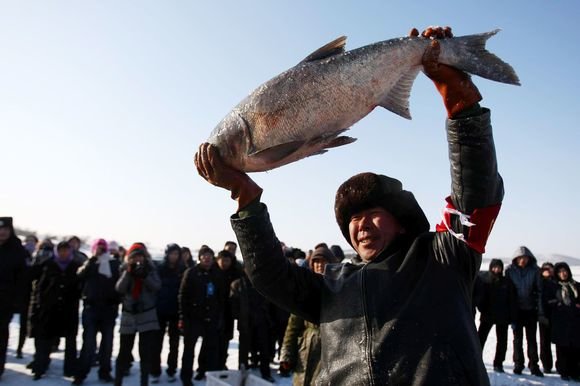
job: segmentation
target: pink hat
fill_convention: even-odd
[[[105,239],[97,239],[97,240],[96,239],[92,245],[91,250],[91,251],[93,255],[96,253],[98,247],[103,247],[106,253],[108,250],[108,245]]]

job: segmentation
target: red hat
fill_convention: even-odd
[[[133,243],[127,252],[127,256],[130,257],[139,254],[143,255],[145,258],[148,255],[146,246],[142,243],[140,242],[136,242],[138,243]]]

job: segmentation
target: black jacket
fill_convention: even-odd
[[[84,262],[82,266],[77,270],[77,275],[81,283],[83,303],[85,307],[90,306],[100,307],[105,306],[110,306],[117,307],[121,300],[120,294],[116,291],[115,286],[120,276],[120,262],[113,258],[109,262],[111,273],[111,277],[109,278],[99,273],[99,265],[95,256]]]
[[[481,272],[478,276],[478,280],[481,285],[475,287],[480,289],[481,293],[473,295],[478,298],[478,302],[477,307],[481,314],[481,322],[485,321],[494,324],[509,324],[515,321],[517,310],[517,296],[512,281],[504,276],[497,276],[489,272]]]
[[[30,305],[30,336],[46,338],[76,335],[79,321],[78,315],[79,309],[79,302],[81,293],[79,280],[76,273],[80,265],[76,260],[72,260],[63,272],[53,257],[39,264],[31,267],[34,284]]]
[[[25,297],[27,279],[26,270],[27,272],[26,260],[29,256],[28,252],[26,251],[17,237],[13,235],[4,244],[0,245],[0,312],[5,313],[10,313],[18,311],[22,308],[22,303]]]
[[[184,271],[184,265],[180,263],[173,267],[170,266],[166,258],[162,263],[158,265],[157,269],[161,283],[161,288],[159,291],[157,299],[157,311],[159,315],[161,315],[177,317],[179,313],[179,307],[178,300],[179,290]]]
[[[567,282],[556,281],[546,287],[549,294],[546,294],[551,313],[551,338],[553,343],[560,346],[580,348],[580,283],[573,280],[572,273],[567,263],[557,263],[555,266],[555,272],[562,268],[568,269],[569,277]],[[566,296],[564,292],[568,292],[568,301],[565,301]]]
[[[242,277],[232,282],[230,290],[230,301],[233,317],[238,320],[238,331],[248,333],[255,327],[267,329],[271,327],[272,323],[270,318],[269,303],[254,287],[246,275],[243,275]]]
[[[226,297],[226,291],[223,276],[217,267],[214,265],[207,271],[202,269],[198,265],[192,268],[188,268],[185,272],[181,284],[179,292],[179,300],[180,318],[186,322],[194,320],[216,323],[221,327],[223,315],[224,305]]]
[[[245,260],[246,271],[257,289],[273,302],[307,320],[321,325],[322,369],[317,385],[489,385],[471,310],[473,283],[481,263],[481,254],[448,232],[425,233],[394,243],[370,263],[355,265],[349,263],[327,266],[324,278],[304,268],[293,266],[284,258],[280,244],[274,233],[266,208],[262,205],[262,210],[243,217],[234,214],[231,221]],[[503,184],[498,173],[488,110],[482,109],[473,117],[448,121],[447,127],[452,177],[451,201],[458,210],[469,215],[481,208],[497,208],[503,196]],[[451,226],[455,232],[467,233],[468,229],[461,226],[458,216],[453,216]]]

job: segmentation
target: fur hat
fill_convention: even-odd
[[[358,212],[375,207],[382,207],[394,216],[405,229],[408,236],[414,237],[429,230],[429,223],[424,213],[411,192],[402,189],[402,183],[396,179],[368,172],[353,176],[341,185],[336,193],[335,204],[335,217],[345,239],[352,245],[349,234],[350,217]]]

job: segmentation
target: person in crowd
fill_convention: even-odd
[[[81,292],[77,272],[80,264],[74,257],[72,248],[66,240],[56,246],[53,257],[31,267],[31,276],[35,283],[31,297],[30,312],[30,336],[35,339],[35,353],[32,367],[33,379],[40,380],[46,372],[50,362],[50,355],[55,339],[65,337],[65,349],[63,370],[66,377],[71,377],[75,376],[77,350],[76,339],[79,320],[79,303]]]
[[[119,254],[119,259],[121,262],[125,261],[125,259],[127,252],[126,248],[122,246],[119,246],[118,250]]]
[[[190,249],[189,248],[185,246],[181,248],[181,257],[183,264],[184,268],[186,269],[194,266],[195,264],[193,260],[192,254]]]
[[[9,335],[9,325],[14,312],[18,311],[22,311],[23,307],[22,303],[25,297],[25,288],[22,284],[26,277],[26,261],[29,255],[19,239],[16,235],[14,230],[12,217],[0,217],[0,379],[4,373]]]
[[[88,256],[80,250],[82,243],[79,237],[75,236],[73,236],[68,239],[69,244],[73,250],[73,254],[75,259],[78,263],[82,265],[88,258]]]
[[[508,335],[508,326],[515,320],[517,309],[517,297],[514,286],[510,279],[506,278],[503,273],[504,265],[500,259],[492,259],[489,265],[489,271],[481,273],[478,277],[474,295],[480,314],[480,322],[478,334],[482,349],[483,349],[491,328],[495,325],[496,337],[497,340],[493,365],[494,371],[504,373],[503,364],[506,356]]]
[[[335,257],[334,261],[331,263],[340,263],[345,259],[345,255],[342,249],[339,245],[332,245],[330,248],[331,251]]]
[[[120,297],[115,287],[120,275],[120,268],[121,262],[108,253],[108,245],[104,239],[97,239],[91,248],[92,256],[76,271],[81,284],[83,304],[82,318],[83,334],[83,341],[76,374],[72,385],[81,385],[89,374],[97,346],[97,333],[101,336],[98,354],[98,362],[99,366],[98,377],[101,382],[108,383],[113,382],[111,362],[113,348],[114,330],[120,301]]]
[[[220,369],[225,370],[227,369],[226,365],[230,340],[232,340],[234,335],[234,319],[231,307],[231,303],[225,299],[224,304],[223,321],[224,327],[220,330],[219,347],[219,353],[218,364]],[[232,252],[225,249],[217,253],[216,263],[222,274],[224,279],[224,287],[227,291],[224,291],[224,296],[229,295],[227,289],[231,288],[231,283],[241,277],[241,269],[237,267],[235,256]]]
[[[16,357],[20,359],[23,358],[23,350],[27,335],[28,329],[28,316],[30,299],[32,288],[32,281],[30,275],[30,268],[33,262],[33,256],[36,251],[39,241],[35,235],[27,235],[25,238],[24,247],[27,253],[26,260],[26,271],[22,278],[22,300],[19,304],[19,336]]]
[[[580,382],[580,283],[573,280],[572,273],[568,264],[564,262],[559,262],[554,265],[555,278],[557,282],[556,286],[551,287],[548,296],[548,303],[551,309],[551,334],[552,342],[556,344],[557,367],[562,379],[567,381],[572,380]]]
[[[544,312],[542,316],[539,317],[539,334],[540,340],[539,344],[540,348],[540,352],[539,356],[543,367],[544,373],[552,373],[553,361],[551,335],[551,308],[548,304],[548,295],[552,292],[552,288],[556,285],[554,270],[554,265],[550,262],[544,262],[540,269],[542,288],[542,308]]]
[[[517,292],[517,301],[518,307],[515,321],[513,325],[513,346],[514,374],[522,374],[525,359],[523,349],[523,336],[525,331],[527,345],[528,367],[532,375],[542,377],[543,374],[538,365],[539,361],[536,335],[537,329],[538,317],[544,317],[541,299],[542,284],[536,258],[530,250],[525,246],[521,246],[516,249],[513,256],[512,263],[506,270],[506,276],[511,280],[515,287]]]
[[[201,336],[202,344],[198,361],[199,368],[194,380],[201,380],[205,378],[206,371],[214,371],[219,370],[219,332],[223,325],[224,293],[225,289],[222,275],[214,262],[214,251],[207,246],[202,246],[198,253],[199,263],[194,267],[188,268],[185,272],[180,286],[179,293],[180,326],[183,332],[184,342],[180,378],[184,386],[193,386],[192,382],[195,344]]]
[[[242,276],[231,283],[230,294],[230,301],[232,308],[233,316],[238,320],[239,342],[238,364],[241,371],[250,368],[249,355],[254,350],[253,359],[259,367],[262,378],[270,382],[275,382],[271,375],[270,363],[271,353],[270,335],[269,331],[272,324],[270,312],[270,304],[254,287],[247,276],[243,273]]]
[[[120,262],[122,262],[122,258],[119,251],[120,247],[118,243],[117,242],[113,240],[113,241],[108,242],[109,253],[112,257],[116,259]]]
[[[143,243],[135,243],[128,249],[125,262],[121,267],[120,277],[116,284],[116,290],[122,297],[122,310],[120,326],[120,349],[116,360],[114,386],[122,386],[123,378],[130,366],[131,360],[131,354],[136,334],[139,333],[140,381],[140,386],[147,386],[151,368],[152,358],[152,349],[155,345],[156,334],[159,329],[156,307],[157,295],[161,287],[161,282],[147,249]]]
[[[33,265],[39,265],[45,261],[49,260],[54,258],[54,250],[55,246],[51,239],[47,238],[42,240],[38,246],[38,248],[33,258]]]
[[[318,325],[307,321],[297,315],[291,314],[285,334],[281,357],[280,368],[279,373],[284,376],[289,375],[290,371],[294,370],[293,383],[294,386],[308,386],[314,383],[318,377],[320,372],[321,350],[320,330]],[[325,266],[335,260],[335,256],[329,248],[319,247],[314,250],[310,260],[310,268],[315,274],[324,275]]]
[[[389,384],[405,385],[418,384],[429,385],[458,384],[475,386],[489,384],[471,310],[473,282],[481,264],[481,256],[498,213],[503,196],[503,183],[498,173],[489,111],[479,105],[481,96],[467,74],[438,62],[440,47],[438,40],[450,35],[450,29],[430,28],[422,35],[434,39],[423,54],[423,71],[432,79],[444,102],[448,114],[447,129],[452,187],[443,222],[432,232],[421,208],[411,193],[402,189],[402,183],[395,179],[373,173],[362,173],[352,177],[339,187],[335,201],[335,215],[342,234],[363,260],[363,264],[327,266],[324,277],[302,268],[293,266],[285,259],[269,218],[267,208],[260,200],[262,190],[248,175],[224,164],[215,145],[201,144],[195,158],[198,173],[209,182],[230,191],[239,208],[230,220],[245,261],[244,267],[256,289],[272,301],[311,322],[320,323],[323,361],[318,383],[358,385]],[[419,36],[415,28],[411,36]]]
[[[164,254],[164,259],[159,265],[157,269],[161,282],[161,288],[157,300],[157,312],[160,328],[158,332],[152,357],[152,366],[151,371],[152,379],[152,383],[158,383],[161,375],[161,354],[163,347],[164,336],[167,333],[169,341],[169,351],[167,359],[167,366],[166,373],[168,382],[175,382],[178,362],[180,335],[178,324],[179,324],[179,311],[178,298],[179,290],[184,271],[184,265],[181,258],[181,247],[174,243],[167,245]]]
[[[225,250],[229,252],[234,256],[234,258],[236,257],[237,247],[237,243],[233,241],[226,241],[224,245],[224,250]]]

